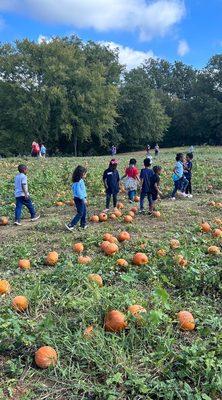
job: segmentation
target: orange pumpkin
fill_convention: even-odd
[[[133,219],[131,215],[126,215],[124,218],[124,222],[126,223],[130,223],[134,220]]]
[[[35,362],[38,367],[43,369],[47,368],[51,366],[55,366],[57,364],[58,356],[56,350],[49,346],[42,346],[44,347],[40,347],[35,353]]]
[[[220,229],[216,229],[212,232],[212,236],[215,237],[221,237],[222,235],[222,230]]]
[[[80,253],[84,251],[84,246],[80,241],[79,243],[75,243],[73,246],[73,250],[77,253]]]
[[[123,268],[128,267],[128,262],[124,259],[118,259],[116,263],[118,266],[123,267]]]
[[[158,211],[153,211],[153,213],[152,213],[154,217],[159,218],[161,217],[161,213]]]
[[[117,217],[113,212],[110,216],[110,219],[114,220],[118,218]]]
[[[128,215],[132,217],[133,219],[135,217],[135,213],[133,211],[129,211]]]
[[[21,312],[25,311],[28,307],[29,303],[28,299],[24,296],[17,296],[13,299],[12,304],[13,308],[17,311]]]
[[[177,316],[180,326],[181,329],[190,331],[194,330],[195,326],[195,321],[193,316],[190,312],[186,311],[180,311]]]
[[[117,208],[119,209],[123,209],[124,207],[123,203],[119,202],[117,204]]]
[[[104,246],[103,248],[103,252],[104,251],[106,255],[112,255],[116,254],[119,250],[118,246],[114,243],[107,242],[110,244]]]
[[[157,254],[159,257],[163,257],[166,256],[166,250],[164,249],[159,249],[158,251],[157,249]]]
[[[211,225],[210,227],[209,223],[205,222],[203,222],[200,227],[201,227],[202,232],[207,233],[211,231]]]
[[[130,240],[131,238],[130,234],[128,232],[124,231],[122,231],[118,236],[118,240],[121,242]]]
[[[0,225],[2,226],[6,226],[9,222],[8,218],[4,216],[2,217],[0,217]]]
[[[100,248],[104,251],[107,246],[109,246],[110,242],[108,241],[104,241],[100,244]]]
[[[73,199],[69,201],[69,205],[72,206],[74,206],[74,200]]]
[[[135,206],[131,208],[131,211],[135,213],[134,214],[138,211],[138,207],[136,206]]]
[[[88,326],[86,329],[85,329],[83,334],[85,337],[89,337],[93,335],[93,331],[94,329],[93,325]]]
[[[63,202],[59,201],[58,201],[54,204],[57,206],[63,206],[65,204]]]
[[[27,259],[20,259],[18,262],[18,267],[21,269],[30,269],[31,265],[30,266],[30,261]]]
[[[210,201],[208,204],[211,206],[215,206],[216,205],[215,201]]]
[[[51,252],[49,252],[46,258],[46,264],[50,266],[54,266],[58,261],[59,256],[57,252],[55,251]]]
[[[114,213],[117,218],[122,216],[122,214],[120,210],[116,209],[114,209]]]
[[[10,293],[11,288],[9,282],[6,280],[0,280],[0,295],[1,295],[5,294]]]
[[[126,318],[124,314],[121,312],[117,310],[112,310],[108,312],[105,317],[104,326],[106,331],[114,332],[118,332],[124,330],[127,326]]]
[[[180,247],[180,243],[177,239],[173,239],[170,241],[170,245],[171,249],[176,249]]]
[[[208,253],[212,255],[218,255],[222,252],[220,252],[220,248],[216,246],[210,246],[208,249]]]
[[[174,258],[174,259],[177,263],[179,266],[183,267],[187,266],[188,262],[184,257],[183,255],[179,254],[180,255],[176,255]]]
[[[103,222],[107,221],[107,217],[108,218],[106,213],[100,213],[99,216],[99,221],[101,222]]]
[[[81,264],[88,264],[92,261],[91,257],[87,256],[79,256],[78,259],[78,263]]]
[[[147,264],[149,260],[148,261],[148,257],[143,253],[139,252],[135,254],[133,258],[133,264],[140,266],[143,265]]]
[[[139,320],[143,319],[142,318],[141,314],[144,313],[148,312],[147,311],[145,308],[140,305],[132,305],[128,307],[128,310],[133,316]]]
[[[140,201],[140,197],[139,196],[135,196],[134,199],[135,202],[139,202]]]
[[[91,283],[92,282],[96,283],[99,287],[102,287],[103,286],[103,282],[102,277],[98,274],[90,274],[88,275],[88,279]]]
[[[93,215],[92,217],[91,215],[90,221],[94,223],[98,223],[99,221],[99,216],[95,215]]]
[[[220,202],[216,202],[218,203],[215,203],[216,208],[222,208],[222,203]]]
[[[217,218],[213,221],[218,225],[222,225],[222,219]]]

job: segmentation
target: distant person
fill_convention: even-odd
[[[153,161],[152,160],[152,156],[150,152],[150,149],[148,149],[146,154],[146,158],[150,160],[150,161],[151,166]]]
[[[41,143],[40,150],[40,156],[44,158],[46,157],[46,148],[43,143],[42,145]]]
[[[146,152],[149,153],[151,148],[149,144],[147,144],[146,148]]]
[[[194,146],[192,144],[189,149],[189,153],[193,153],[194,151]]]
[[[38,157],[40,152],[40,148],[38,143],[35,141],[33,141],[32,146],[31,156],[34,157]]]
[[[141,169],[140,175],[141,185],[142,185],[140,197],[140,212],[144,212],[144,202],[145,198],[147,198],[149,206],[149,212],[151,213],[153,209],[152,187],[152,181],[154,176],[154,172],[150,169],[151,165],[150,159],[146,158],[145,160],[144,158],[144,167],[145,168]]]
[[[173,177],[174,187],[171,197],[172,200],[175,200],[175,196],[178,190],[179,191],[180,191],[182,196],[187,198],[187,194],[185,192],[188,185],[188,181],[187,180],[184,176],[184,166],[183,164],[185,160],[184,161],[184,157],[183,153],[177,153],[176,157],[176,161],[173,172],[172,179]]]
[[[159,146],[160,145],[156,144],[154,149],[155,151],[155,156],[157,157],[159,154]]]
[[[132,203],[136,194],[138,184],[140,180],[139,179],[139,172],[136,166],[137,161],[135,160],[137,159],[131,158],[129,162],[129,166],[126,168],[124,176],[121,179],[127,178],[125,182],[125,187],[128,192],[128,194],[129,202]]]
[[[21,216],[23,205],[25,205],[28,209],[30,213],[32,222],[37,220],[41,217],[40,216],[36,216],[36,212],[33,205],[28,192],[27,173],[28,169],[26,165],[20,164],[18,168],[19,173],[16,175],[15,180],[15,195],[16,201],[15,216],[15,220],[14,224],[20,226],[21,224]]]
[[[110,205],[111,197],[113,198],[113,207],[115,208],[117,205],[117,197],[119,190],[119,184],[120,180],[119,173],[117,169],[117,167],[118,163],[116,159],[112,159],[109,164],[109,168],[105,170],[103,174],[103,181],[106,191],[106,207],[103,212],[108,212],[109,210]]]
[[[73,183],[72,188],[73,193],[74,201],[77,211],[77,213],[73,218],[70,223],[65,225],[66,227],[69,231],[73,231],[73,230],[80,220],[80,227],[84,229],[88,226],[86,225],[87,203],[87,194],[85,185],[84,181],[86,177],[87,171],[86,167],[81,166],[77,166],[74,171],[73,173],[72,180]]]
[[[116,146],[113,145],[111,148],[111,154],[113,158],[115,156],[117,151]]]
[[[186,190],[186,194],[191,198],[193,197],[192,192],[192,186],[191,182],[192,178],[192,169],[193,165],[192,163],[193,157],[193,153],[187,153],[186,157],[186,161],[184,165],[184,175],[188,182],[188,184]]]

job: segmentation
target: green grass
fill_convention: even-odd
[[[222,149],[203,147],[196,150],[193,176],[194,198],[170,202],[167,197],[172,187],[171,176],[175,154],[178,149],[164,149],[157,162],[165,169],[160,181],[164,197],[157,207],[161,212],[161,219],[137,215],[132,225],[125,225],[120,217],[117,221],[90,225],[87,231],[66,232],[63,224],[69,221],[73,213],[71,206],[55,207],[55,201],[71,200],[70,177],[75,166],[82,163],[88,166],[87,184],[89,199],[89,216],[104,209],[104,192],[101,179],[102,173],[107,166],[110,157],[77,158],[57,158],[45,160],[28,160],[30,193],[42,217],[36,224],[25,221],[23,227],[13,228],[13,181],[19,159],[0,160],[1,169],[0,190],[1,215],[7,215],[10,219],[10,225],[0,228],[0,279],[7,279],[13,288],[9,295],[0,297],[0,399],[27,400],[71,400],[75,399],[98,400],[158,399],[171,400],[222,400],[222,323],[221,319],[222,265],[222,256],[211,256],[206,253],[210,245],[222,246],[222,240],[213,238],[211,234],[201,234],[199,226],[204,218],[216,229],[215,218],[222,218],[222,209],[207,205],[211,201],[222,201]],[[105,257],[98,246],[105,232],[116,234],[122,230],[130,231],[132,241],[119,245],[119,253],[112,257]],[[42,371],[36,367],[33,358],[35,352],[41,345],[52,345],[57,351],[60,358],[56,367]],[[105,313],[111,309],[118,309],[126,314],[129,328],[119,334],[105,332],[103,327]],[[191,333],[179,330],[176,314],[185,308],[195,316],[196,328]],[[18,315],[11,307],[12,298],[20,294],[26,295],[30,302],[29,312]],[[79,265],[71,244],[81,240],[85,247],[84,253],[92,258],[90,265]],[[126,311],[130,304],[139,304],[147,309],[141,325]],[[132,266],[132,255],[138,251],[144,251],[149,259],[148,265],[141,267]],[[54,267],[47,267],[43,261],[50,250],[59,251],[59,263]],[[104,284],[102,288],[88,282],[88,273],[98,273],[102,275]],[[19,258],[30,258],[32,266],[29,271],[19,271],[17,265]],[[181,254],[189,261],[186,269],[178,266],[174,258],[175,254]],[[132,154],[118,155],[121,174]],[[172,238],[180,239],[181,248],[173,252],[168,244]],[[130,266],[124,271],[115,265],[118,258],[125,258]],[[94,335],[87,339],[83,334],[85,327],[94,324]],[[157,258],[156,251],[161,248],[167,249],[167,257]],[[119,197],[125,205],[124,213],[131,208],[122,192]],[[137,153],[138,166],[142,167],[143,153]]]

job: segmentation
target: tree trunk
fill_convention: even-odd
[[[74,130],[74,142],[73,140],[74,148],[74,156],[77,157],[77,132],[75,131],[75,127]]]

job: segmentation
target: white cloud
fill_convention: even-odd
[[[190,49],[188,43],[187,44],[186,40],[182,40],[180,41],[179,42],[178,49],[177,51],[178,55],[182,57],[186,55],[188,52],[189,54]]]
[[[145,52],[137,50],[135,50],[129,47],[125,47],[119,44],[117,44],[113,42],[100,42],[101,45],[107,46],[112,50],[118,49],[119,53],[119,60],[120,64],[126,65],[127,70],[129,70],[133,68],[135,68],[140,65],[147,59],[152,58],[156,58],[152,50]]]
[[[0,0],[0,10],[10,8],[46,22],[50,22],[69,25],[78,28],[92,28],[98,31],[116,30],[131,31],[138,31],[141,40],[151,40],[153,37],[166,35],[173,26],[181,21],[185,14],[185,9],[184,0],[89,0],[17,0]]]
[[[37,39],[37,43],[39,44],[44,43],[50,43],[52,40],[52,38],[49,38],[43,35],[39,35]]]

